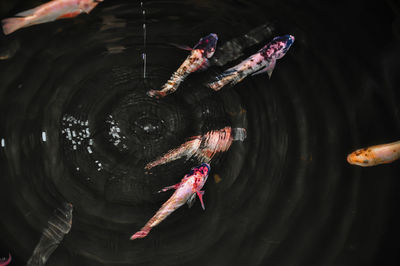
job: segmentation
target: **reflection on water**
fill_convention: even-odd
[[[0,106],[1,110],[0,137],[1,186],[0,257],[7,257],[10,251],[15,265],[26,264],[52,211],[66,201],[74,204],[74,225],[45,265],[341,265],[395,265],[399,258],[398,246],[392,243],[400,236],[398,211],[399,163],[364,169],[347,164],[346,155],[357,148],[398,139],[400,134],[399,62],[398,5],[390,0],[375,6],[353,2],[348,4],[287,1],[143,1],[143,5],[136,1],[112,0],[101,3],[88,15],[25,28],[0,39]],[[215,154],[211,160],[211,177],[204,187],[207,197],[207,209],[182,207],[172,214],[143,240],[128,241],[130,234],[138,230],[172,194],[156,192],[165,186],[179,182],[189,169],[201,163],[196,156],[175,160],[146,172],[146,164],[176,148],[193,136],[202,136],[225,127],[247,129],[244,141],[233,141],[228,151]],[[256,52],[273,37],[291,33],[297,40],[275,69],[270,80],[266,74],[249,77],[235,86],[215,92],[205,86],[212,79]],[[175,93],[162,99],[149,98],[146,94],[147,90],[160,88],[188,55],[170,44],[192,45],[210,32],[218,33],[218,46],[209,69],[191,74]],[[39,4],[37,0],[0,3],[1,18],[8,17]]]

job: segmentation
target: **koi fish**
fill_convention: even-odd
[[[8,265],[11,261],[12,260],[11,255],[12,254],[9,254],[9,258],[6,260],[0,260],[0,266],[4,266]]]
[[[184,157],[188,159],[193,156],[197,157],[200,161],[209,163],[216,153],[220,152],[224,152],[228,150],[234,140],[238,140],[243,141],[246,137],[246,130],[243,128],[236,128],[226,127],[219,130],[213,130],[208,132],[204,135],[194,136],[177,148],[171,150],[156,160],[147,164],[145,167],[147,170],[159,165],[167,163],[178,159]]]
[[[347,156],[347,161],[351,164],[366,167],[382,164],[390,163],[400,158],[400,141],[384,144],[373,146],[367,148],[359,149],[355,151]]]
[[[160,98],[172,93],[176,91],[181,83],[189,74],[194,72],[200,69],[206,69],[209,65],[208,59],[212,57],[215,51],[218,38],[216,34],[212,33],[207,36],[200,39],[198,43],[192,48],[188,47],[183,47],[183,49],[190,50],[191,53],[177,70],[173,74],[168,81],[168,82],[163,85],[161,91],[155,90],[151,90],[147,92],[148,96],[153,97]]]
[[[98,5],[98,3],[104,0],[53,0],[35,8],[15,14],[16,18],[7,18],[2,20],[2,25],[4,34],[7,35],[21,28],[29,26],[53,21],[58,19],[67,18],[72,18],[77,16],[83,12],[88,13],[94,8]]]
[[[239,64],[233,67],[228,69],[218,76],[216,81],[207,84],[207,86],[216,91],[220,90],[224,86],[228,84],[234,85],[240,82],[249,75],[255,75],[267,72],[270,78],[271,76],[276,64],[276,61],[284,56],[287,52],[295,40],[294,36],[290,35],[283,35],[285,36],[276,37],[269,43],[262,48],[255,54],[251,56]]]
[[[156,226],[164,220],[168,216],[173,212],[186,203],[187,203],[190,208],[192,206],[197,195],[201,203],[203,210],[205,210],[203,199],[204,191],[201,190],[207,180],[210,169],[210,165],[206,163],[202,163],[199,167],[192,168],[190,172],[184,176],[180,183],[170,186],[166,187],[158,192],[164,192],[171,189],[175,189],[175,191],[171,197],[165,202],[157,212],[146,224],[146,225],[133,235],[131,236],[130,240],[146,237],[152,228]]]

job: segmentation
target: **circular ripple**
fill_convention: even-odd
[[[156,2],[130,3],[116,0],[102,3],[88,15],[23,29],[1,40],[1,123],[0,127],[2,178],[0,237],[4,258],[10,251],[16,264],[26,264],[52,212],[66,200],[74,205],[72,229],[48,261],[48,265],[347,265],[388,265],[398,260],[398,249],[389,244],[399,236],[397,211],[398,163],[366,170],[346,164],[346,153],[360,147],[397,140],[400,131],[398,86],[399,78],[398,21],[387,6],[380,8],[348,4],[344,12],[342,6],[274,1],[270,3],[258,2]],[[177,183],[192,167],[201,163],[196,158],[180,159],[145,172],[144,165],[188,139],[226,126],[247,128],[247,139],[243,142],[235,141],[228,152],[216,155],[211,162],[211,175],[205,187],[205,212],[196,204],[191,209],[181,207],[158,226],[143,240],[129,241],[129,236],[141,228],[172,193],[154,193],[163,187]],[[249,77],[234,87],[226,87],[216,94],[203,85],[219,73],[255,52],[274,36],[291,33],[297,40],[286,56],[278,61],[271,79],[264,75]],[[219,35],[218,47],[229,47],[215,53],[217,64],[205,71],[191,74],[174,94],[158,100],[145,95],[149,89],[160,89],[189,53],[168,45],[172,43],[192,45],[211,31]],[[32,6],[22,2],[14,7],[5,5],[4,18]],[[266,23],[269,33],[251,31]],[[229,52],[229,48],[247,45],[241,52]],[[147,30],[146,47],[143,47],[143,21]],[[144,52],[146,56],[146,73],[143,64]]]

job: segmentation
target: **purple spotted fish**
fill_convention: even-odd
[[[287,52],[295,40],[294,36],[290,35],[285,35],[283,36],[275,37],[273,40],[262,48],[255,54],[251,56],[239,64],[233,67],[228,69],[218,76],[216,81],[207,84],[207,86],[216,91],[220,90],[224,86],[228,84],[234,85],[238,83],[242,80],[249,75],[255,75],[267,72],[270,78],[275,67],[276,61],[284,56]]]

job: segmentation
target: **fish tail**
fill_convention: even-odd
[[[148,226],[144,226],[141,230],[137,232],[129,238],[131,239],[129,240],[139,239],[137,238],[142,238],[146,237],[149,233],[151,229],[152,228]]]
[[[166,96],[166,93],[164,91],[154,90],[149,90],[147,93],[147,94],[149,97],[153,97],[158,99]]]
[[[26,19],[24,18],[7,18],[2,20],[2,26],[4,34],[6,35],[10,34],[19,29],[25,26],[26,22]]]

